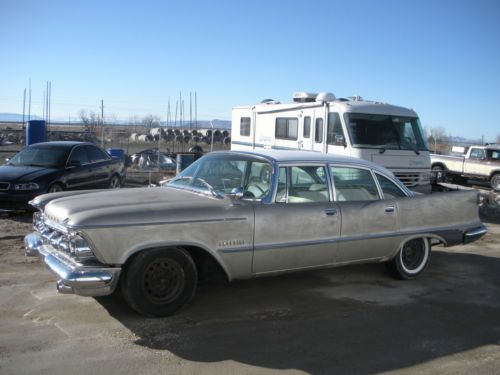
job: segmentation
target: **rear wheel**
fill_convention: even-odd
[[[418,238],[407,241],[403,244],[395,257],[390,261],[386,263],[387,266],[392,275],[401,279],[413,279],[417,277],[425,270],[429,263],[431,254],[431,246],[427,238]]]
[[[499,189],[500,191],[500,173],[495,173],[491,178],[490,182],[491,188],[498,191]]]
[[[146,250],[138,254],[125,269],[121,282],[122,293],[129,305],[135,310],[141,314],[152,317],[158,317],[171,315],[188,303],[195,294],[197,282],[197,272],[195,264],[189,253],[179,248],[170,248],[166,249],[158,249]]]

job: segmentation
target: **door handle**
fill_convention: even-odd
[[[393,212],[395,211],[395,207],[393,206],[388,206],[385,208],[385,212],[389,212],[387,213]]]
[[[337,209],[335,208],[326,208],[324,211],[327,216],[332,216],[337,214]]]

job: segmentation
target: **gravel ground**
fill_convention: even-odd
[[[0,216],[0,374],[43,373],[99,373],[226,374],[309,373],[313,374],[394,372],[409,373],[469,374],[473,373],[498,374],[500,366],[500,216],[498,208],[483,207],[482,218],[490,232],[474,244],[449,248],[435,247],[430,267],[422,278],[409,282],[395,280],[389,277],[381,265],[363,265],[227,284],[214,284],[201,287],[192,303],[178,314],[170,318],[146,319],[130,311],[119,297],[97,299],[57,294],[53,278],[37,259],[23,257],[23,238],[31,229],[30,216]]]

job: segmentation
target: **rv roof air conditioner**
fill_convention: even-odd
[[[313,102],[316,100],[317,94],[315,93],[300,92],[296,92],[294,93],[293,94],[293,101],[296,102],[304,103],[309,102]]]
[[[262,104],[281,104],[281,102],[273,99],[265,99],[260,102]]]
[[[316,98],[316,102],[330,102],[335,100],[336,98],[334,94],[327,92],[321,92],[323,93],[319,93]]]

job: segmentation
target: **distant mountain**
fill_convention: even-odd
[[[4,121],[5,122],[20,122],[24,119],[23,118],[22,114],[8,113],[0,113],[0,122]],[[43,119],[38,116],[31,115],[31,119],[34,120],[39,120]],[[25,115],[25,121],[29,120],[28,119],[28,115],[26,113]]]
[[[201,120],[197,121],[196,128],[206,128],[208,129],[212,127],[211,124],[212,122],[214,128],[221,129],[231,129],[231,121],[215,119],[211,121],[207,120]],[[22,114],[6,113],[0,113],[0,122],[21,122],[23,118]],[[189,121],[183,121],[182,127],[185,128],[195,127],[194,121],[191,127]],[[115,120],[114,123],[121,125],[126,125],[130,123],[125,120]],[[71,124],[78,125],[82,122],[78,119],[72,119]],[[174,127],[174,125],[171,121],[167,126],[166,122],[162,121],[161,124],[163,126],[170,127]],[[32,115],[31,118],[33,120],[41,120],[41,117]],[[51,122],[55,124],[62,123],[66,123],[63,121],[54,120]],[[27,115],[25,115],[25,121],[29,121]],[[177,127],[181,127],[179,123],[177,123]],[[111,124],[107,124],[108,126]]]

